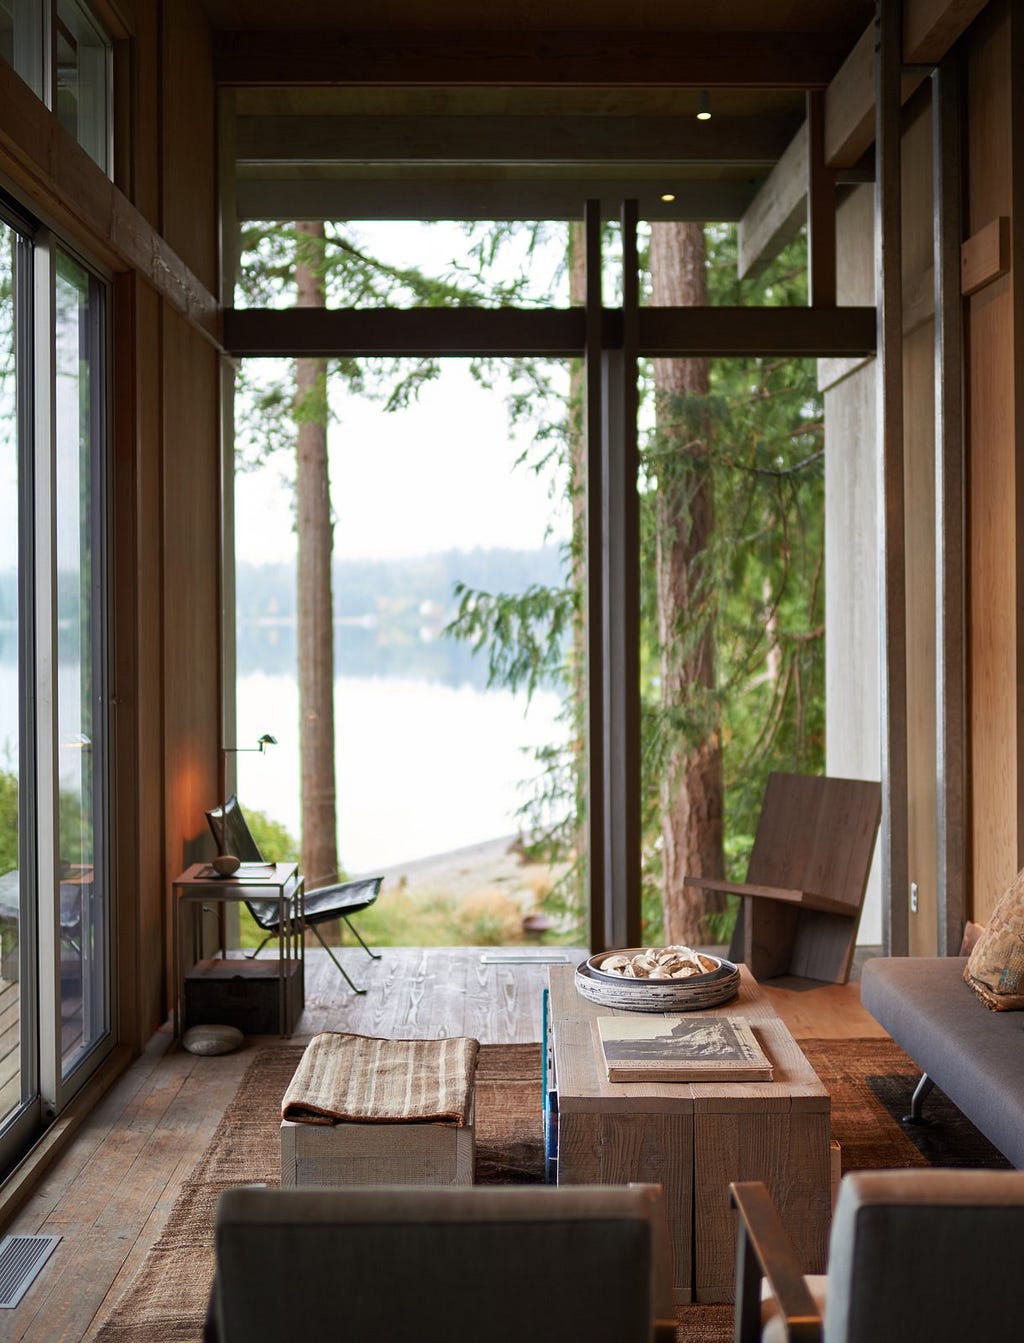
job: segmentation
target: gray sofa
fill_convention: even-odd
[[[924,958],[871,958],[862,969],[861,996],[865,1007],[924,1072],[1015,1167],[1024,1169],[1024,1012],[989,1010],[962,979],[966,957]],[[915,1095],[915,1109],[918,1113],[930,1086],[925,1079]]]

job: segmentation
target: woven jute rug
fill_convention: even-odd
[[[207,1300],[214,1269],[213,1218],[221,1190],[245,1182],[279,1182],[279,1129],[281,1100],[301,1056],[301,1046],[284,1043],[259,1048],[208,1148],[182,1189],[156,1244],[99,1334],[102,1343],[200,1343]],[[927,1102],[933,1121],[926,1130],[906,1130],[899,1124],[920,1071],[890,1040],[859,1039],[842,1041],[810,1040],[800,1044],[832,1096],[832,1132],[842,1146],[843,1170],[935,1165],[994,1165],[1007,1164],[937,1091]],[[540,1048],[536,1045],[481,1046],[476,1084],[477,1183],[531,1183],[543,1180]],[[679,1343],[731,1343],[732,1306],[696,1305],[679,1307]]]

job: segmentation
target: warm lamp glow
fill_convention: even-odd
[[[706,91],[701,91],[698,95],[697,110],[696,115],[697,119],[702,121],[709,120],[711,116],[709,93]]]
[[[661,194],[660,198],[662,202],[670,203],[675,201],[676,197],[675,193],[670,192],[666,192]]]

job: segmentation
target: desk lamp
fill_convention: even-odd
[[[212,861],[212,865],[218,875],[226,877],[234,874],[240,866],[240,861],[238,857],[226,852],[226,840],[224,830],[225,823],[222,817],[220,829],[220,852]],[[277,745],[277,739],[269,733],[264,733],[259,737],[256,745],[252,747],[246,747],[222,748],[222,753],[225,757],[229,753],[256,752],[263,754],[267,745]]]

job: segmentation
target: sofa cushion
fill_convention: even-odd
[[[1019,1015],[987,1012],[963,981],[964,957],[876,957],[865,962],[861,982],[861,1002],[923,1071],[927,1072],[946,1095],[1016,1167],[1024,1169],[1024,1031]]]
[[[998,902],[987,924],[970,953],[964,975],[965,979],[988,1006],[997,1010],[1024,1010],[1024,870],[1022,870]]]

